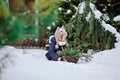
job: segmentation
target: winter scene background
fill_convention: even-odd
[[[79,79],[86,80],[120,80],[120,42],[120,0],[19,0],[21,1],[15,0],[0,0],[0,80],[81,80]],[[68,34],[67,38],[69,46],[61,51],[62,55],[68,54],[78,59],[76,63],[66,61],[68,60],[58,61],[48,60],[45,55],[48,51],[50,40],[49,36],[54,35],[55,29],[59,26],[64,26]]]

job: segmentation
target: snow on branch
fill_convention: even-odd
[[[109,18],[109,17],[103,14],[98,10],[96,8],[94,4],[92,3],[90,3],[90,7],[95,15],[95,18],[99,19],[101,22],[101,24],[105,29],[106,30],[110,31],[112,34],[115,34],[116,40],[118,42],[115,43],[115,47],[119,47],[120,49],[120,35],[115,28],[111,25],[106,23],[105,21],[110,19]],[[120,16],[118,16],[113,19],[115,20],[120,20]],[[103,15],[106,20],[101,19],[101,18]]]
[[[102,13],[98,10],[96,8],[94,4],[92,3],[90,3],[90,7],[95,15],[95,18],[100,19],[100,18],[102,15]]]
[[[120,15],[119,15],[113,18],[115,19],[112,20],[116,21],[120,21]]]
[[[106,23],[105,21],[109,20],[109,17],[107,15],[103,14],[98,10],[96,8],[94,4],[92,3],[90,3],[90,7],[95,16],[95,18],[100,20],[101,22],[101,24],[105,29],[106,30],[110,31],[112,34],[115,34],[116,40],[118,42],[115,43],[115,47],[118,47],[118,45],[120,49],[120,35],[115,28],[111,25]],[[85,6],[85,2],[81,2],[83,3],[80,3],[78,7],[80,15],[81,14],[84,12]],[[114,20],[115,21],[120,21],[120,15],[119,15],[115,17]],[[90,18],[90,12],[89,12],[86,18],[87,22]]]
[[[85,7],[85,2],[81,2],[78,6],[79,12],[81,15],[84,11]]]
[[[100,19],[98,20],[102,23],[101,24],[105,29],[106,30],[110,31],[112,34],[115,34],[116,40],[118,42],[115,43],[115,47],[119,47],[120,49],[120,35],[115,28],[111,25],[106,23],[105,21],[111,20],[109,19],[109,15],[108,17],[107,15],[102,13],[98,10],[96,8],[94,4],[93,3],[89,3],[91,9],[94,14],[96,19]],[[86,3],[84,2],[86,1],[82,2],[78,5],[78,10],[79,14],[83,14],[85,7]],[[91,12],[89,12],[86,17],[86,21],[90,21],[89,20],[91,16]],[[116,21],[120,21],[120,15],[116,16],[113,20]]]
[[[105,30],[107,30],[114,34],[118,33],[117,32],[115,28],[109,24],[108,24],[104,21],[102,21],[102,26],[104,26]]]
[[[115,47],[119,47],[120,49],[120,35],[114,27],[109,24],[108,24],[104,21],[102,21],[101,25],[102,23],[102,25],[105,29],[106,30],[110,31],[112,34],[115,34],[116,40],[118,42],[115,43]]]
[[[91,12],[89,12],[86,18],[86,22],[87,20],[88,22],[91,17]]]

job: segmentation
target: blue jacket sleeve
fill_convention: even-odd
[[[52,36],[51,41],[49,48],[49,51],[47,52],[51,53],[55,53],[55,49],[56,41],[55,37],[53,37]]]

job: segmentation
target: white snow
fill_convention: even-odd
[[[52,22],[52,25],[55,26],[55,22]]]
[[[100,19],[100,18],[102,15],[102,13],[98,10],[96,8],[94,4],[92,3],[90,3],[90,7],[95,15],[95,18]]]
[[[14,63],[13,65],[8,67],[4,69],[2,75],[1,80],[120,80],[120,75],[119,77],[120,71],[120,62],[119,64],[120,58],[120,49],[118,48],[113,49],[109,50],[107,50],[97,53],[93,56],[93,60],[90,62],[78,62],[77,64],[65,62],[59,61],[48,61],[45,56],[45,54],[47,51],[39,49],[24,49],[26,50],[21,49],[17,49],[10,47],[3,47],[2,50],[5,49],[3,52],[1,52],[1,48],[0,50],[0,53],[6,53],[9,52],[9,54],[14,54]]]
[[[88,22],[91,17],[91,12],[89,12],[86,18],[86,22],[87,20]]]
[[[120,21],[120,15],[119,15],[113,18],[115,19],[112,20],[116,21]]]
[[[99,10],[98,11],[93,3],[90,3],[90,7],[95,16],[95,18],[100,19],[101,19],[101,16],[105,22],[106,21],[110,20],[109,16],[105,15],[107,14],[102,14]]]
[[[107,9],[107,7],[105,6],[102,11],[104,11],[104,13]]]
[[[110,31],[111,33],[116,34],[117,33],[116,29],[109,24],[108,24],[104,21],[102,21],[102,27],[103,25],[105,29]]]
[[[116,47],[113,49],[109,50],[105,50],[97,53],[93,55],[93,58],[91,62],[84,62],[78,61],[78,63],[77,64],[60,61],[48,61],[45,56],[46,50],[36,49],[17,49],[13,47],[9,46],[6,46],[0,49],[0,63],[1,61],[2,63],[1,59],[7,54],[9,54],[9,58],[6,58],[5,61],[3,61],[6,65],[10,65],[3,69],[3,71],[0,77],[2,78],[0,80],[120,80],[120,58],[120,35],[116,30],[115,28],[108,24],[104,21],[102,21],[102,26],[107,30],[114,34],[115,34],[116,40],[117,42],[115,43]],[[90,2],[90,6],[95,15],[96,19],[97,17],[99,20],[102,15],[102,13],[96,9],[94,5],[91,3]],[[85,2],[82,2],[79,6],[83,7],[81,8],[79,8],[79,13],[82,14],[85,7]],[[10,61],[11,59],[12,61],[12,62]],[[0,64],[1,67],[1,63]]]
[[[75,17],[75,15],[73,15],[72,18],[73,20]]]
[[[104,21],[109,21],[110,19],[108,15],[104,14],[102,16],[104,17],[102,17]]]
[[[57,9],[61,11],[63,9],[60,7]]]
[[[51,26],[47,26],[47,29],[50,30],[51,30]]]
[[[69,8],[66,13],[66,14],[70,14],[72,12]]]
[[[12,53],[9,52],[13,50],[14,52],[15,48],[14,47],[10,47],[6,46],[4,48],[0,48],[0,74],[4,69],[5,68],[11,66],[12,66],[11,62],[12,64],[15,59],[15,55],[16,54]],[[0,80],[1,80],[1,74],[0,76]]]
[[[85,2],[81,2],[78,6],[79,12],[81,15],[84,11],[85,7]]]

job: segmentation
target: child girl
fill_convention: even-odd
[[[67,33],[65,29],[63,27],[59,28],[61,27],[58,27],[55,32],[55,34],[51,39],[51,41],[48,52],[46,54],[47,59],[50,60],[59,61],[63,58],[59,57],[59,54],[58,56],[57,52],[62,50],[62,47],[65,47],[67,43],[66,36],[67,38]]]

